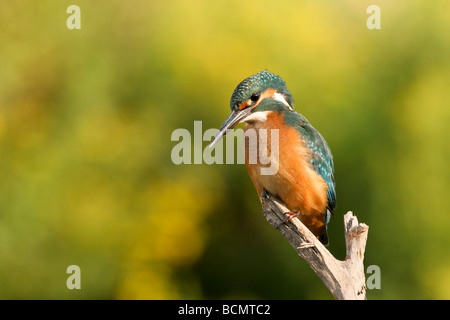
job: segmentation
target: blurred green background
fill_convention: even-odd
[[[381,290],[368,290],[367,299],[450,299],[450,147],[450,4],[446,1],[355,1],[180,1],[57,0],[19,1],[1,1],[0,29],[0,298],[5,299],[325,299],[333,298],[324,285],[284,239],[262,216],[260,204],[244,165],[174,165],[171,161],[171,134],[177,127],[193,131],[194,120],[203,120],[203,129],[218,128],[229,113],[229,100],[235,86],[243,79],[266,68],[282,76],[293,94],[297,108],[327,139],[335,158],[338,206],[330,227],[330,251],[341,260],[345,256],[342,215],[351,210],[370,227],[364,265],[378,265],[381,270]],[[75,264],[81,267],[81,290],[66,289],[66,267]],[[381,30],[368,30],[366,8],[373,3],[381,7]],[[81,8],[81,30],[68,30],[66,8],[73,3]]]

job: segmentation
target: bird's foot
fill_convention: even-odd
[[[285,220],[282,222],[286,223],[290,221],[294,218],[298,218],[300,215],[300,213],[286,212],[288,213],[285,213],[287,216]]]

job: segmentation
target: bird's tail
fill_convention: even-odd
[[[327,231],[327,229],[325,226],[324,231],[319,237],[320,242],[326,246],[328,246],[329,242]]]
[[[322,241],[320,242],[326,246],[329,244],[329,240],[327,232],[327,227],[331,217],[331,212],[327,209],[325,216],[325,222],[324,229],[322,235],[319,236],[319,240]]]

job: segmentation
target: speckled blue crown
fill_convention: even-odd
[[[249,77],[242,81],[235,89],[232,95],[230,102],[230,108],[233,110],[237,109],[239,104],[240,103],[250,98],[251,95],[255,92],[262,92],[269,88],[275,89],[282,94],[286,96],[288,102],[292,107],[292,96],[286,86],[286,84],[281,77],[268,71],[269,70],[264,70]]]

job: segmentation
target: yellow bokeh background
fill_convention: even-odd
[[[249,75],[267,69],[282,76],[294,96],[296,108],[326,137],[335,158],[338,207],[330,226],[330,251],[342,260],[345,254],[341,216],[349,209],[370,226],[365,263],[381,267],[381,290],[368,290],[368,299],[449,299],[450,193],[449,147],[450,95],[450,7],[445,0],[428,1],[234,1],[117,1],[57,0],[27,1],[9,0],[0,5],[0,299],[332,299],[330,293],[290,246],[263,218],[258,197],[242,164],[173,164],[170,151],[178,142],[170,140],[173,131],[182,127],[193,133],[195,121],[202,121],[203,130],[219,127],[229,113],[229,100],[235,86]],[[80,265],[82,290],[66,289],[67,265]],[[381,30],[371,30],[366,27],[368,5],[377,4],[381,11]],[[81,7],[81,30],[69,30],[66,25],[68,5]]]

